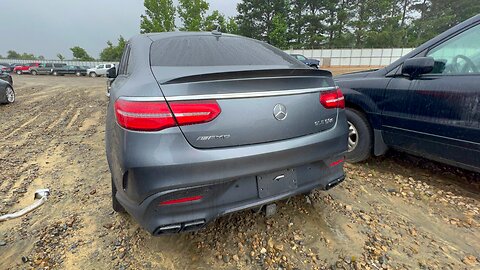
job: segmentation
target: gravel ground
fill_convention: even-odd
[[[267,219],[261,212],[245,211],[220,218],[199,232],[162,237],[152,237],[143,230],[127,215],[114,213],[111,208],[109,175],[104,153],[105,79],[24,75],[13,77],[16,83],[17,101],[14,105],[0,107],[0,214],[10,213],[32,203],[35,189],[47,187],[51,189],[51,196],[44,206],[21,218],[0,223],[0,269],[272,269],[480,269],[480,175],[393,151],[384,157],[371,159],[364,164],[346,164],[347,180],[329,192],[317,191],[278,203],[278,214]],[[348,70],[333,70],[336,74]]]

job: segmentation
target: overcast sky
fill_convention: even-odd
[[[120,35],[128,38],[139,33],[140,15],[144,13],[143,0],[0,0],[0,16],[2,23],[0,30],[0,55],[5,57],[8,50],[14,50],[20,53],[26,52],[44,56],[49,59],[55,59],[58,52],[69,59],[73,58],[69,48],[77,45],[86,49],[88,53],[97,59],[101,50],[106,47],[107,40],[116,41]],[[207,0],[210,4],[210,10],[218,10],[228,16],[234,16],[236,12],[236,5],[241,0]],[[178,1],[174,0],[175,6]]]

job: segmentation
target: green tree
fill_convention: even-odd
[[[11,50],[7,51],[7,58],[12,59],[21,59],[21,55],[15,51],[14,50]]]
[[[218,10],[214,10],[211,15],[207,16],[204,21],[203,24],[202,30],[207,31],[211,31],[217,29],[217,27],[219,27],[221,31],[225,32],[226,30],[226,25],[227,23],[224,15],[219,12]]]
[[[237,5],[238,15],[236,19],[238,24],[239,34],[249,37],[269,42],[268,35],[273,28],[273,19],[276,14],[280,15],[285,18],[288,17],[289,3],[287,0],[272,0],[268,1],[260,0],[244,0]]]
[[[291,41],[291,46],[299,48],[303,47],[305,38],[304,34],[305,30],[305,15],[304,17],[306,6],[306,0],[291,0],[290,9],[290,14],[288,17],[288,23],[289,27],[288,32],[289,38]]]
[[[20,57],[20,59],[27,60],[34,60],[38,59],[33,55],[35,54],[23,53]]]
[[[205,15],[209,8],[209,4],[203,0],[179,0],[178,12],[179,16],[183,23],[182,31],[200,31],[204,25],[204,21]]]
[[[288,26],[284,17],[280,14],[276,14],[273,18],[272,21],[272,28],[268,34],[268,39],[271,44],[282,49],[286,49],[288,44],[287,35]]]
[[[66,60],[65,59],[65,58],[62,54],[58,53],[57,56],[58,59],[62,61]]]
[[[122,36],[118,39],[118,43],[119,44],[115,45],[110,41],[107,42],[107,47],[103,49],[101,53],[100,54],[100,59],[103,61],[116,61],[116,62],[120,61],[124,48],[126,45],[126,41]]]
[[[235,18],[231,17],[229,18],[228,18],[227,22],[225,28],[226,26],[225,32],[232,34],[238,34],[239,28],[238,30],[238,25],[235,20]]]
[[[175,27],[175,8],[172,0],[144,0],[145,11],[145,15],[141,15],[141,22],[140,26],[141,30],[141,33],[162,32],[174,31]]]
[[[414,20],[410,29],[409,38],[409,42],[412,46],[416,46],[428,40],[459,23],[475,15],[480,13],[480,1],[462,0],[453,1],[445,0],[416,0],[412,6],[412,10],[421,15],[418,19]],[[461,6],[461,11],[458,10]]]
[[[71,52],[72,51],[74,59],[76,60],[85,61],[92,61],[95,59],[89,55],[84,48],[77,46],[70,48]]]

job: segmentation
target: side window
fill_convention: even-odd
[[[50,63],[48,63],[44,65],[46,66],[44,67],[48,68],[52,68],[52,64]]]
[[[100,69],[104,68],[104,65],[100,65],[96,68]]]
[[[435,61],[435,65],[433,71],[429,74],[461,75],[460,74],[480,74],[480,25],[477,25],[463,32],[432,49],[427,54],[427,56],[433,57]]]
[[[108,65],[107,63],[106,68],[108,68],[108,69],[112,67],[109,63]]]
[[[118,68],[118,74],[120,75],[124,75],[128,74],[128,64],[130,52],[130,46],[127,44],[124,49],[120,62]]]

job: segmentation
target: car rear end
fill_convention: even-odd
[[[9,64],[5,63],[0,63],[0,73],[5,72],[3,73],[8,73],[12,72],[12,69]]]
[[[158,92],[126,89],[129,82],[112,85],[110,106],[107,124],[107,155],[117,192],[115,196],[124,208],[149,231],[157,235],[198,229],[216,217],[244,209],[261,206],[297,194],[307,192],[315,188],[329,189],[344,180],[343,155],[347,148],[347,126],[345,118],[343,96],[334,83],[329,72],[306,68],[282,52],[266,44],[240,37],[224,35],[220,37],[208,34],[177,34],[172,37],[152,40],[148,57],[151,75]],[[143,81],[138,89],[145,89],[145,85],[154,85]]]

